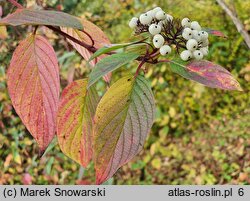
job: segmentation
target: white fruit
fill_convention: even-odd
[[[147,14],[153,18],[155,17],[155,12],[152,10],[150,10],[145,13]]]
[[[141,14],[139,18],[141,23],[141,24],[146,25],[150,24],[152,20],[152,17],[146,13],[142,14]]]
[[[205,31],[199,31],[199,33],[201,37],[202,40],[204,40],[208,39],[208,33]]]
[[[201,37],[200,33],[196,30],[192,30],[192,34],[193,40],[194,38],[197,42],[201,41]]]
[[[160,49],[160,54],[164,56],[164,55],[172,53],[171,52],[171,47],[168,45],[163,45]]]
[[[192,21],[190,27],[193,31],[194,30],[201,31],[201,27],[197,21]]]
[[[192,52],[188,50],[183,50],[185,51],[181,52],[180,56],[182,60],[186,61],[192,58]]]
[[[161,31],[161,26],[156,24],[151,24],[149,27],[149,33],[153,35],[159,34]]]
[[[206,40],[202,40],[201,42],[201,46],[204,47],[205,47],[209,45],[209,42],[207,38]]]
[[[202,51],[203,56],[207,56],[209,51],[208,48],[209,47],[202,47],[204,48],[200,48],[201,53]]]
[[[158,34],[156,34],[153,38],[153,44],[156,48],[160,48],[162,45],[163,47],[163,45],[165,41],[162,35]]]
[[[163,29],[164,27],[164,25],[166,25],[165,21],[163,20],[158,22],[158,26],[162,27],[160,28]]]
[[[183,31],[182,36],[183,38],[187,40],[192,39],[192,34],[188,34],[184,32]]]
[[[130,21],[129,23],[129,27],[133,29],[136,28],[138,20],[138,18],[137,17],[133,17]]]
[[[192,39],[192,30],[190,28],[186,28],[183,30],[182,37],[187,40]]]
[[[156,14],[156,13],[160,11],[161,11],[163,10],[159,7],[157,7],[152,10],[154,14],[154,18]]]
[[[166,19],[167,16],[165,12],[161,10],[162,11],[158,11],[155,16],[157,20],[162,20]]]
[[[198,42],[194,39],[191,39],[187,41],[186,45],[187,49],[191,51],[195,51],[196,50],[198,46]]]
[[[191,26],[191,22],[189,18],[183,18],[181,22],[181,25],[184,27],[190,27]]]
[[[173,16],[172,16],[168,14],[166,16],[166,20],[168,21],[172,21],[173,20]]]
[[[194,58],[197,60],[201,60],[203,57],[203,53],[199,50],[195,50],[193,53]]]

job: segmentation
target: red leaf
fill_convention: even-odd
[[[7,75],[8,79],[7,81],[8,89],[14,108],[24,124],[31,134],[36,140],[42,153],[45,150],[53,138],[55,133],[55,125],[56,115],[58,107],[60,83],[59,76],[59,69],[56,55],[52,47],[44,37],[36,35],[31,35],[20,43],[14,52]]]
[[[31,185],[32,183],[32,177],[29,173],[25,173],[22,178],[22,184],[25,185]]]
[[[206,28],[203,30],[209,33],[209,34],[214,35],[220,37],[227,38],[227,36],[222,32],[217,30],[209,29],[211,28]]]
[[[108,38],[104,32],[97,26],[91,22],[85,19],[81,19],[84,30],[84,31],[88,33],[86,34],[83,32],[79,30],[71,28],[61,27],[61,30],[73,37],[79,40],[91,45],[92,44],[92,40],[90,38],[87,34],[88,34],[91,36],[94,42],[94,47],[98,49],[108,44],[111,44]],[[68,41],[79,53],[85,60],[89,60],[93,53],[89,51],[85,48],[74,42],[70,40],[68,40]],[[90,65],[95,66],[96,63],[100,60],[106,56],[102,55],[97,58],[91,61],[90,60]],[[105,81],[109,82],[111,77],[111,73],[107,74],[109,75],[104,76]]]
[[[98,101],[99,100],[98,95],[94,87],[87,89],[88,79],[81,79],[73,82],[64,89],[62,95],[58,112],[57,119],[57,129],[58,141],[61,149],[66,155],[86,168],[92,158],[92,129],[93,119]]]
[[[172,70],[185,78],[198,82],[206,86],[213,88],[219,88],[227,90],[237,90],[242,91],[242,89],[239,84],[237,80],[233,77],[231,73],[221,66],[208,61],[202,60],[204,61],[193,61],[187,64],[185,63],[187,62],[177,61],[172,61],[171,64],[171,68]]]

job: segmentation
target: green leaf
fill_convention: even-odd
[[[99,56],[103,54],[105,54],[109,52],[123,48],[137,44],[142,44],[140,43],[146,39],[142,39],[144,40],[141,40],[129,43],[117,44],[112,44],[112,46],[102,47],[95,52],[90,58],[89,61],[90,61]]]
[[[88,88],[92,85],[99,79],[108,73],[113,71],[126,64],[134,60],[139,57],[139,54],[133,53],[118,53],[106,57],[99,61],[95,66],[90,74],[89,79]]]
[[[118,169],[132,159],[135,155],[139,153],[152,126],[155,112],[155,105],[153,93],[147,80],[142,76],[138,76],[135,78],[129,75],[122,78],[112,85],[103,97],[96,109],[93,141],[94,145],[94,149],[96,177],[96,183],[98,184],[102,183],[113,176]]]
[[[13,13],[0,20],[0,25],[10,25],[14,26],[25,25],[49,25],[54,26],[71,27],[77,29],[83,29],[82,23],[75,17],[63,12],[46,10],[23,9],[22,9],[18,9]]]
[[[196,61],[186,62],[179,60],[174,60],[176,61],[171,61],[170,66],[172,71],[184,77],[184,78],[192,80],[200,83],[206,86],[213,88],[220,88],[226,90],[237,90],[242,91],[242,89],[239,84],[237,80],[233,77],[231,73],[229,72],[224,68],[218,65],[211,62],[205,60],[201,61]]]
[[[120,45],[116,45],[109,47],[102,47],[95,52],[90,58],[89,61],[90,61],[99,56],[103,54],[105,54],[112,51],[119,49],[120,49],[126,46],[127,45],[122,44]]]

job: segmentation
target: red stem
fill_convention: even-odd
[[[23,6],[16,1],[14,0],[8,0],[9,2],[18,8],[25,8]]]
[[[58,28],[51,26],[45,26],[52,30],[69,39],[83,47],[87,49],[91,52],[93,53],[97,51],[97,49],[91,45],[86,44],[86,43],[75,38],[62,31]]]
[[[139,72],[143,65],[146,61],[144,60],[142,60],[138,67],[134,76],[135,79],[138,75],[139,73]]]
[[[87,35],[90,39],[92,43],[92,46],[96,45],[95,44],[94,40],[93,39],[90,34],[89,35],[86,31],[82,30],[79,30],[82,32]]]

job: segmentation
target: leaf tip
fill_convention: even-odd
[[[38,157],[41,158],[42,158],[46,150],[46,148],[41,148],[39,147]]]
[[[100,185],[104,182],[102,178],[98,175],[96,175],[96,183],[95,181],[96,185]]]
[[[244,91],[242,87],[239,85],[237,88],[237,90],[243,92]]]

